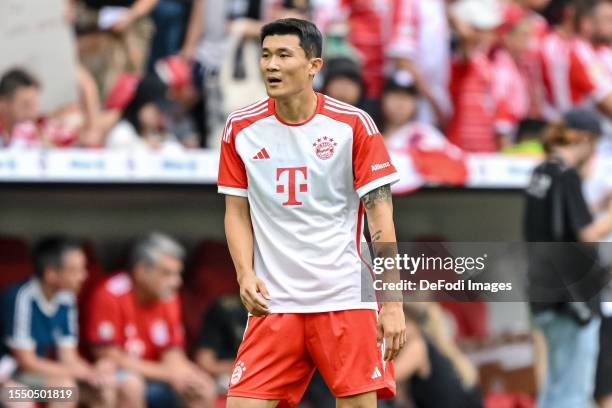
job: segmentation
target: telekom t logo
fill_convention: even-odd
[[[303,203],[297,200],[296,193],[297,192],[296,185],[297,172],[301,173],[304,182],[299,184],[299,191],[303,193],[308,192],[307,177],[307,166],[302,167],[277,168],[276,175],[276,181],[278,182],[283,174],[287,172],[288,173],[287,184],[277,184],[276,188],[276,192],[280,194],[285,193],[285,187],[287,186],[287,190],[288,197],[287,201],[282,204],[285,206],[302,205]]]

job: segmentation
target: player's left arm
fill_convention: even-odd
[[[393,207],[390,186],[388,183],[365,194],[362,199],[366,212],[372,243],[377,257],[386,257],[395,258],[397,251],[396,237],[393,219]],[[377,329],[379,342],[385,339],[385,349],[384,360],[389,361],[396,357],[406,342],[406,326],[403,308],[402,291],[395,292],[385,291],[382,305],[379,316]],[[399,282],[400,278],[398,270],[394,268],[386,271],[383,275],[383,282]]]

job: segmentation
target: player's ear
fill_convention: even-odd
[[[322,58],[311,58],[310,61],[309,66],[310,64],[309,70],[309,74],[314,77],[316,74],[320,72],[323,66],[323,62]]]

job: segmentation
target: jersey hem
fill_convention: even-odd
[[[320,306],[314,307],[299,306],[291,307],[286,307],[272,308],[269,314],[279,314],[288,313],[297,314],[320,313],[340,311],[349,310],[378,310],[378,305],[374,302],[363,302],[363,304],[351,306],[341,305]]]
[[[248,197],[248,193],[246,189],[241,188],[237,187],[232,187],[218,185],[218,193],[221,194],[236,196],[244,197]]]
[[[359,197],[362,198],[366,194],[372,191],[377,188],[387,184],[393,184],[401,179],[397,171],[386,176],[381,177],[374,180],[357,189],[356,190]]]

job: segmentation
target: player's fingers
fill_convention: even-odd
[[[251,294],[247,291],[245,291],[241,296],[242,301],[248,312],[255,316],[259,316],[258,317],[262,315],[263,311],[259,310],[259,309]]]
[[[268,303],[266,299],[258,292],[255,292],[251,294],[253,302],[254,302],[256,306],[262,309],[267,310],[268,308]]]
[[[401,332],[398,337],[399,339],[399,346],[400,352],[402,348],[403,349],[407,341],[406,336],[405,330]]]
[[[390,334],[385,334],[384,340],[385,342],[385,348],[384,359],[385,361],[389,361],[393,358],[394,354],[393,343],[393,338],[394,336]]]
[[[260,280],[257,283],[257,287],[262,296],[267,300],[271,299],[270,298],[270,295],[264,282]]]
[[[379,321],[377,324],[376,330],[377,328],[377,343],[379,344],[383,341],[384,337],[383,327],[381,323]]]
[[[266,315],[269,311],[267,306],[263,301],[261,295],[256,293],[248,295],[248,303],[247,308],[252,315],[257,317]]]
[[[393,345],[394,343],[393,351],[394,351],[393,355],[393,359],[397,357],[398,356],[400,352],[402,347],[401,343],[401,339],[402,333],[398,333],[394,336]]]
[[[268,314],[269,312],[268,304],[266,300],[259,292],[247,290],[247,295],[252,306],[254,311],[261,315]]]

